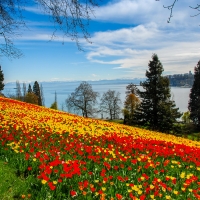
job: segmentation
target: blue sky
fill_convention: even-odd
[[[145,72],[148,67],[148,63],[153,53],[157,53],[163,65],[166,74],[186,73],[193,70],[200,58],[200,28],[199,20],[200,16],[194,17],[189,17],[198,13],[189,7],[197,4],[197,0],[183,0],[176,3],[171,23],[166,23],[171,12],[167,9],[163,9],[163,5],[167,6],[171,4],[174,0],[162,0],[158,1],[152,0],[102,0],[100,6],[94,10],[95,17],[92,17],[88,31],[91,36],[90,40],[93,44],[90,44],[80,37],[80,43],[84,51],[79,51],[74,41],[69,38],[65,38],[64,46],[62,43],[62,33],[57,31],[57,37],[52,41],[50,41],[54,28],[47,15],[36,5],[27,6],[24,14],[27,27],[20,31],[21,35],[14,40],[16,45],[24,54],[23,58],[10,60],[4,57],[0,61],[4,74],[5,82],[14,82],[18,80],[21,82],[40,81],[62,81],[85,80],[115,79],[122,78],[140,78],[145,77]]]

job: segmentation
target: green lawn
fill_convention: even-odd
[[[0,160],[0,199],[3,200],[13,200],[22,199],[22,195],[26,193],[27,194],[27,191],[26,180],[21,178],[22,177],[17,176],[17,170],[16,170],[9,166],[9,164],[5,162]],[[27,197],[26,199],[28,199],[28,194]]]

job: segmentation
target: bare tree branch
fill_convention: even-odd
[[[98,0],[81,0],[83,1],[75,0],[34,0],[41,6],[42,10],[50,16],[50,20],[54,23],[55,31],[52,36],[53,39],[56,35],[56,33],[58,30],[62,31],[63,35],[63,44],[64,42],[64,37],[68,37],[75,41],[79,50],[83,50],[80,44],[79,39],[80,38],[84,38],[87,42],[91,43],[90,39],[90,35],[87,30],[88,24],[89,26],[90,16],[93,15],[94,9],[94,7],[98,6],[97,1]],[[81,33],[82,35],[79,34]]]
[[[11,58],[18,58],[22,56],[22,55],[21,51],[14,46],[13,41],[15,37],[19,36],[18,30],[25,26],[24,20],[22,14],[23,9],[25,2],[25,0],[0,0],[0,57],[5,56]]]
[[[189,7],[198,11],[199,13],[198,13],[195,15],[194,15],[190,17],[195,17],[199,15],[200,13],[200,6],[198,3],[196,7],[189,6]]]
[[[121,105],[120,94],[121,93],[114,91],[116,90],[109,90],[106,92],[104,92],[101,98],[100,109],[102,113],[107,113],[110,117],[111,121],[112,119],[116,119],[120,117],[119,116],[121,112],[120,103]]]
[[[70,93],[72,94],[66,99],[66,105],[68,108],[68,112],[71,109],[78,111],[80,112],[78,113],[82,113],[83,117],[95,116],[94,115],[96,112],[97,114],[97,109],[95,107],[97,100],[96,100],[99,94],[96,92],[94,92],[91,85],[84,81],[76,88],[74,93]]]
[[[175,5],[175,3],[179,0],[174,0],[174,1],[171,5],[167,6],[162,5],[164,6],[163,7],[168,9],[169,11],[170,9],[170,15],[167,21],[167,23],[170,23],[171,18],[173,17],[172,12],[173,14],[173,9]]]
[[[52,34],[52,41],[56,36],[56,32],[60,30],[63,34],[63,44],[65,36],[75,41],[79,50],[83,50],[78,39],[83,38],[88,42],[91,43],[89,39],[90,35],[87,30],[89,23],[91,14],[92,16],[94,7],[98,6],[97,1],[99,0],[32,0],[39,5],[44,12],[48,14],[51,22],[53,22],[55,30]],[[15,47],[13,41],[19,34],[18,30],[21,30],[21,28],[26,26],[24,19],[22,14],[25,9],[25,5],[27,5],[29,1],[25,0],[0,0],[0,57],[5,56],[9,58],[18,58],[22,56],[21,51]]]
[[[163,7],[168,9],[169,11],[170,9],[170,15],[167,21],[169,24],[172,17],[173,17],[172,12],[173,14],[173,9],[175,5],[178,0],[174,0],[174,1],[171,5],[167,6],[162,5],[164,6]],[[200,4],[196,4],[198,5],[194,7],[190,6],[189,7],[193,9],[198,11],[198,13],[194,15],[191,15],[191,17],[195,17],[199,15],[200,15]],[[158,1],[160,0],[155,0]]]

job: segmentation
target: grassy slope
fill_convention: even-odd
[[[23,194],[24,191],[26,187],[26,180],[21,178],[16,175],[17,170],[9,166],[9,164],[3,161],[0,161],[0,199],[3,200],[12,200],[21,199],[21,196],[19,195]]]

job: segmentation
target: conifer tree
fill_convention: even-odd
[[[139,91],[141,99],[141,103],[135,113],[134,118],[139,124],[148,126],[152,129],[164,132],[168,132],[173,129],[173,125],[176,121],[176,119],[180,117],[181,113],[178,112],[178,108],[175,108],[175,102],[171,100],[171,96],[170,92],[169,81],[167,77],[162,77],[162,73],[164,70],[161,62],[156,54],[152,54],[152,60],[148,63],[149,69],[146,73],[147,80],[141,83],[141,85],[144,89],[144,91]]]
[[[190,94],[190,96],[188,108],[190,112],[190,118],[197,127],[200,128],[200,59],[194,69],[194,80],[192,88]]]
[[[38,105],[42,106],[42,100],[40,92],[40,87],[37,81],[35,81],[33,87],[33,92],[38,98]]]
[[[29,90],[26,92],[31,93],[33,92],[30,84],[29,83],[28,89]]]
[[[0,92],[4,89],[4,85],[5,86],[3,82],[4,80],[4,75],[2,70],[1,69],[1,65],[0,68]]]

